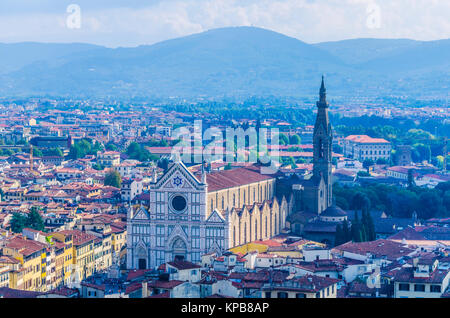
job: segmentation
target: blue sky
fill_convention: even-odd
[[[420,40],[432,40],[450,38],[450,0],[444,0],[67,0],[0,0],[0,42],[38,41],[43,42],[83,42],[99,44],[114,47],[147,44],[204,31],[215,28],[233,26],[255,26],[270,29],[299,39],[309,43],[366,37],[375,38],[408,38]],[[66,10],[69,4],[77,4],[81,10],[81,28],[67,28],[67,21],[69,14]]]

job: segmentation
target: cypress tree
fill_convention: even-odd
[[[359,242],[360,236],[359,232],[360,224],[358,216],[358,213],[355,209],[354,215],[354,219],[352,223],[351,230],[351,236],[353,241],[355,242]]]
[[[360,242],[364,242],[367,241],[367,233],[365,228],[364,225],[361,224],[360,229],[359,227],[360,238]]]
[[[344,237],[343,236],[343,227],[342,229],[341,224],[338,224],[336,228],[335,239],[335,246],[337,246],[343,244]]]
[[[343,234],[344,242],[348,242],[348,241],[352,240],[351,234],[348,222],[347,220],[344,220],[343,225]]]
[[[374,224],[372,217],[370,213],[367,213],[367,217],[368,233],[369,233],[368,240],[373,241],[376,239],[376,234]]]

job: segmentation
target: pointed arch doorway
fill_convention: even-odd
[[[176,261],[181,261],[186,260],[187,252],[187,248],[186,243],[182,239],[178,237],[173,242],[171,247],[172,253],[172,258]]]
[[[137,253],[138,259],[138,269],[147,269],[147,254],[146,250],[143,246],[139,246],[138,249]]]

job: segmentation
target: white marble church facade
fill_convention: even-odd
[[[254,240],[269,238],[280,233],[284,227],[289,205],[284,198],[278,202],[274,195],[276,178],[260,174],[254,170],[232,170],[196,176],[188,170],[182,162],[175,162],[170,165],[167,171],[150,189],[150,204],[149,208],[143,206],[130,208],[127,217],[127,269],[154,268],[165,262],[181,259],[193,262],[200,262],[201,255],[213,251],[221,252],[237,245],[241,245]]]

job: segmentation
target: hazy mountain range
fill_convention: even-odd
[[[218,29],[146,46],[113,49],[89,44],[62,44],[32,43],[0,44],[0,96],[21,96],[38,95],[94,97],[170,96],[193,97],[248,96],[252,95],[301,96],[317,94],[321,73],[326,75],[328,91],[337,96],[421,96],[447,99],[449,95],[450,61],[450,39],[424,42],[404,39],[393,40],[381,39],[359,39],[311,44],[268,30],[251,27],[235,27]]]

